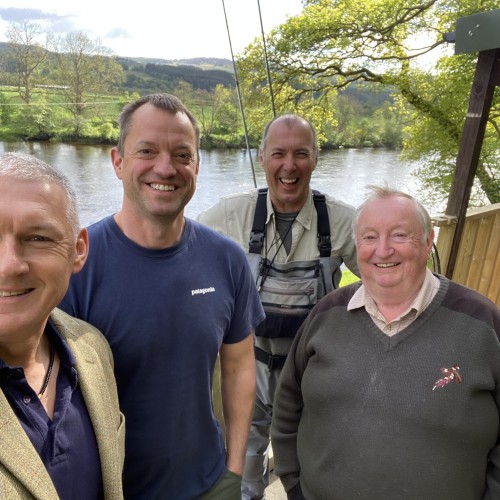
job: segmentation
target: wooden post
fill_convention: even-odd
[[[473,84],[464,126],[463,134],[457,159],[457,167],[445,215],[456,216],[458,220],[455,229],[446,272],[446,276],[451,279],[454,271],[463,230],[473,181],[476,171],[490,109],[495,88],[500,82],[500,48],[479,52]]]

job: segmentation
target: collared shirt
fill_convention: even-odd
[[[380,330],[388,336],[392,336],[409,326],[429,305],[439,289],[440,283],[439,279],[427,268],[423,283],[417,295],[411,304],[403,313],[393,320],[389,322],[386,320],[378,308],[372,297],[368,294],[365,286],[361,285],[348,303],[347,310],[350,310],[364,307]]]
[[[264,243],[261,255],[276,264],[285,264],[297,261],[311,261],[319,258],[318,239],[318,216],[314,203],[313,194],[311,190],[306,201],[294,220],[291,230],[291,243],[289,249],[284,246],[276,226],[276,216],[269,192],[266,197],[267,214]],[[255,189],[249,192],[230,195],[221,198],[219,202],[199,215],[197,220],[238,243],[248,255],[251,234],[259,190]],[[354,274],[359,275],[356,257],[356,250],[352,224],[356,210],[351,206],[325,194],[325,200],[328,212],[332,247],[330,261],[330,268],[334,273],[333,280],[337,288],[341,278],[339,267],[343,261]],[[269,353],[280,355],[288,354],[293,338],[282,337],[278,338],[267,338],[256,335],[255,342],[256,346]]]
[[[317,259],[319,255],[317,233],[317,213],[314,206],[312,192],[310,192],[305,204],[296,217],[292,227],[292,237],[290,251],[286,250],[277,234],[275,215],[269,193],[267,195],[267,209],[266,232],[262,254],[280,264],[295,261],[304,261]],[[217,204],[200,214],[197,219],[201,223],[205,224],[235,241],[248,253],[250,238],[257,200],[258,190],[254,190],[250,192],[231,195],[222,198]],[[340,258],[352,272],[359,276],[352,225],[354,214],[353,207],[325,194],[330,226],[332,249],[331,255]]]
[[[0,386],[22,426],[45,466],[61,499],[83,500],[103,498],[102,478],[99,454],[92,424],[78,384],[78,380],[74,357],[68,346],[53,324],[49,320],[45,330],[60,359],[60,366],[57,382],[57,389],[53,420],[49,418],[37,395],[28,383],[21,367],[9,367],[0,358]]]

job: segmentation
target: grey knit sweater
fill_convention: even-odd
[[[500,312],[494,304],[479,294],[440,276],[441,286],[432,303],[410,326],[391,337],[383,335],[363,308],[347,312],[346,306],[360,283],[334,291],[322,300],[311,313],[296,337],[281,376],[275,399],[272,432],[272,441],[277,473],[292,498],[332,500],[451,500],[500,499],[500,457],[499,434],[500,380]]]

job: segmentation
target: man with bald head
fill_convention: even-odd
[[[318,299],[338,286],[341,278],[341,264],[345,262],[351,271],[358,275],[354,240],[351,229],[354,212],[353,207],[311,189],[311,177],[318,162],[319,150],[316,131],[309,121],[295,114],[278,116],[266,125],[260,148],[260,160],[266,176],[267,188],[225,197],[199,216],[198,220],[236,241],[246,251],[266,314],[266,320],[255,331],[255,349],[257,377],[257,394],[247,452],[242,488],[242,499],[264,499],[265,489],[269,482],[269,468],[268,453],[275,386],[296,332]]]

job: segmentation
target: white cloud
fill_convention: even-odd
[[[42,4],[37,0],[0,0],[0,41],[6,41],[5,35],[9,20],[18,20],[21,15],[31,15],[33,22],[43,23],[49,29],[56,32],[83,30],[92,38],[97,38],[117,55],[124,56],[156,57],[167,59],[177,59],[195,57],[221,57],[230,58],[231,54],[222,0],[165,0],[161,2],[154,0],[143,0],[138,3],[113,0],[88,0],[81,2],[62,0],[45,0]],[[261,38],[261,26],[259,16],[259,4],[257,0],[224,0],[233,51],[236,55],[257,37]],[[298,14],[302,9],[301,0],[260,0],[262,23],[266,32],[286,20],[288,16]]]

